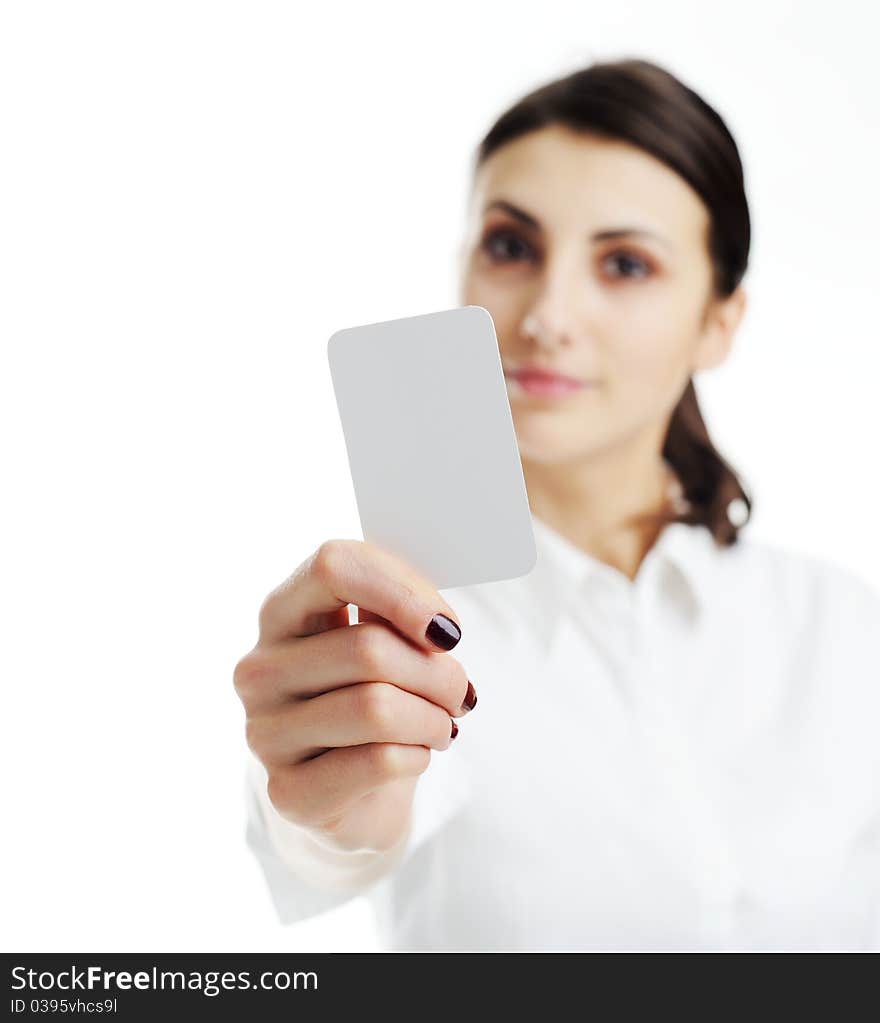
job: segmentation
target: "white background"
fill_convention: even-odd
[[[876,17],[865,3],[510,3],[411,3],[31,2],[0,6],[0,408],[3,442],[2,618],[4,832],[2,942],[5,951],[214,951],[348,950],[377,948],[367,905],[358,902],[293,928],[277,923],[259,867],[244,843],[244,714],[232,687],[232,668],[256,639],[256,613],[263,597],[327,537],[361,537],[326,358],[326,339],[341,327],[457,306],[455,267],[471,153],[496,116],[529,88],[596,59],[638,55],[664,63],[720,110],[741,146],[754,222],[749,309],[729,364],[698,382],[711,431],[757,496],[751,535],[835,561],[880,586],[875,445],[878,434],[877,238]]]

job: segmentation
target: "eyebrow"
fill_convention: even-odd
[[[589,237],[593,241],[603,241],[632,236],[641,236],[651,238],[671,249],[673,247],[670,241],[660,235],[643,228],[632,226],[624,226],[600,230]],[[541,227],[537,219],[522,209],[506,200],[496,199],[486,204],[483,209],[484,214],[493,209],[501,209],[517,220],[529,227],[540,231]]]

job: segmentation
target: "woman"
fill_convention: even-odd
[[[478,148],[461,269],[461,304],[483,305],[494,318],[536,534],[539,562],[527,577],[439,594],[388,552],[354,540],[328,540],[262,604],[259,642],[235,669],[251,751],[249,842],[263,865],[282,921],[297,920],[365,892],[376,906],[386,943],[394,949],[583,949],[860,948],[880,946],[880,683],[867,641],[880,623],[880,602],[869,586],[838,568],[741,538],[752,504],[735,472],[715,449],[701,416],[692,376],[724,361],[743,313],[750,224],[738,149],[718,113],[669,73],[643,60],[596,64],[532,92],[499,119]],[[350,628],[348,603],[359,610]]]

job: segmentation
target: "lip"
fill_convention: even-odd
[[[574,393],[594,384],[590,381],[584,381],[573,378],[566,375],[553,373],[538,367],[525,366],[521,367],[504,367],[504,374],[507,379],[513,382],[514,387],[521,389],[525,393],[547,397],[560,397]]]
[[[505,367],[505,374],[513,377],[517,379],[529,378],[546,382],[558,382],[577,385],[582,385],[583,382],[575,378],[562,374],[552,372],[537,366],[524,365],[519,367]]]

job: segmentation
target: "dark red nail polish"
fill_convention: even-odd
[[[461,713],[463,714],[473,710],[477,702],[477,696],[474,688],[469,679],[466,694],[461,707]]]
[[[451,650],[459,641],[461,637],[461,631],[455,623],[445,615],[439,613],[434,615],[426,631],[426,637],[433,643],[445,651]]]
[[[458,733],[459,729],[456,722],[451,718],[451,740],[454,740]]]

